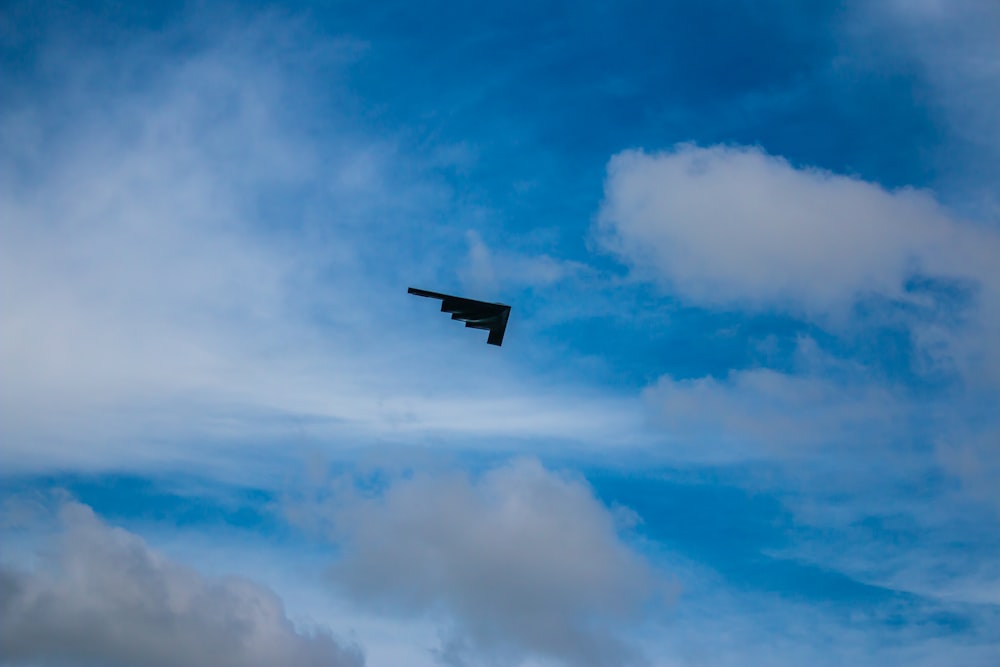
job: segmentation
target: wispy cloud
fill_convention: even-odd
[[[466,235],[468,242],[468,253],[466,262],[461,274],[464,283],[471,288],[495,294],[501,284],[508,290],[520,287],[548,287],[587,272],[587,266],[579,262],[558,259],[546,254],[532,256],[512,253],[497,253],[491,250],[477,232],[469,231]]]
[[[295,73],[301,69],[337,74],[357,57],[356,42],[345,39],[295,41],[299,26],[278,22],[264,26],[249,22],[175,54],[169,39],[125,46],[128,57],[80,47],[85,55],[77,63],[60,47],[45,55],[67,72],[43,92],[21,95],[1,116],[4,170],[18,176],[4,182],[0,218],[0,296],[4,304],[0,351],[5,374],[0,401],[6,460],[31,467],[58,460],[87,466],[176,458],[178,441],[191,437],[225,440],[235,434],[280,434],[290,419],[323,425],[323,437],[419,439],[427,435],[523,437],[598,434],[621,425],[631,410],[613,401],[603,406],[595,392],[551,392],[547,382],[524,381],[525,367],[483,352],[481,341],[465,334],[457,344],[428,335],[439,323],[405,295],[409,281],[454,278],[464,250],[464,225],[425,227],[426,218],[455,207],[448,187],[416,157],[406,155],[388,138],[375,137],[340,108],[322,120],[316,114],[317,97]],[[502,256],[496,262],[505,275],[552,280],[548,263],[529,277],[523,261],[510,268]],[[470,395],[468,385],[487,374],[492,384]],[[586,420],[574,413],[581,402],[589,404]]]
[[[717,461],[763,458],[791,458],[816,454],[816,449],[822,445],[837,447],[845,455],[886,444],[910,431],[905,423],[909,406],[882,388],[863,384],[851,387],[818,376],[792,375],[765,369],[732,372],[721,381],[710,377],[691,380],[675,380],[665,376],[645,392],[653,418],[676,444],[675,449],[698,460]]]

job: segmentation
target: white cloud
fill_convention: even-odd
[[[602,243],[633,267],[640,276],[658,280],[691,302],[713,306],[745,305],[756,308],[783,307],[818,318],[842,313],[861,298],[872,294],[904,299],[906,280],[920,274],[987,281],[994,289],[999,281],[992,259],[1000,249],[1000,235],[951,219],[928,193],[907,189],[890,192],[872,183],[811,168],[798,168],[757,148],[680,145],[672,150],[653,154],[630,150],[614,156],[608,166],[604,200],[598,220]]]
[[[499,467],[473,479],[463,474],[418,474],[392,482],[381,494],[372,496],[343,491],[309,513],[329,522],[343,554],[332,570],[335,583],[346,595],[364,605],[388,613],[443,616],[451,625],[440,655],[446,662],[476,664],[482,656],[513,663],[533,655],[576,665],[621,665],[638,658],[616,632],[637,620],[650,596],[667,591],[643,556],[621,539],[615,514],[597,500],[585,482],[547,471],[530,459]]]
[[[104,664],[131,667],[190,665],[221,665],[247,667],[275,665],[345,667],[365,662],[357,648],[339,644],[326,630],[301,631],[288,619],[281,601],[273,592],[248,580],[235,578],[207,578],[154,552],[136,535],[103,524],[87,506],[68,502],[61,511],[63,530],[60,542],[28,572],[0,565],[0,662],[9,665],[59,664]]]

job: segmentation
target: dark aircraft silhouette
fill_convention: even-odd
[[[490,331],[486,342],[499,347],[502,343],[511,307],[505,304],[485,302],[417,289],[410,287],[407,293],[442,300],[441,312],[451,313],[453,320],[465,321],[466,327]]]

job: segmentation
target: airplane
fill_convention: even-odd
[[[501,346],[507,324],[511,306],[500,303],[485,302],[428,291],[410,287],[407,292],[414,295],[442,300],[441,312],[452,313],[452,319],[466,322],[466,328],[482,329],[490,331],[486,342],[492,345]]]

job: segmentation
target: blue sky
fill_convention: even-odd
[[[795,665],[996,665],[1000,659],[1000,410],[1000,142],[1000,9],[984,1],[508,3],[216,3],[8,2],[0,14],[0,661],[5,665]],[[512,304],[507,338],[499,350],[405,293],[409,285]]]

